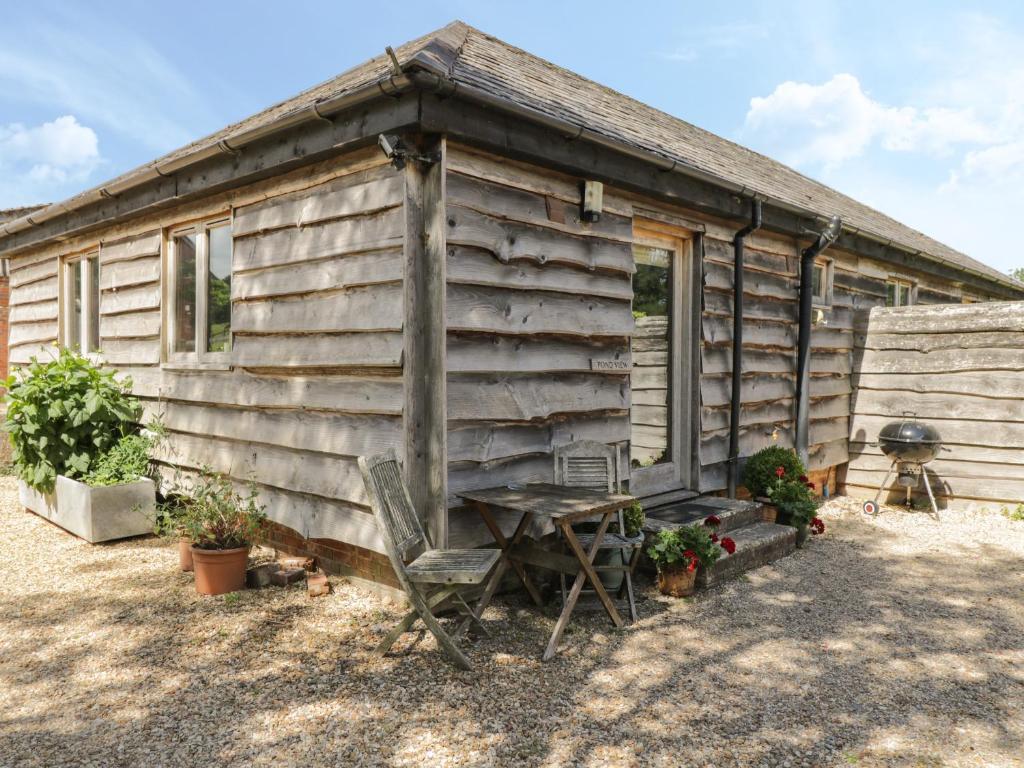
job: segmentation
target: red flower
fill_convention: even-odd
[[[730,555],[734,553],[736,549],[735,541],[729,537],[723,537],[719,543],[722,548]]]
[[[687,566],[687,572],[691,572],[695,571],[698,566],[698,561],[695,559],[691,559]]]
[[[809,482],[809,478],[805,475],[800,475],[798,479],[801,482],[805,483]]]
[[[809,489],[814,490],[816,487],[814,483],[812,482],[807,482],[806,485]]]
[[[718,536],[714,533],[710,534],[710,538],[713,543],[717,543],[719,540]]]
[[[810,526],[814,534],[820,534],[824,533],[825,529],[825,525],[823,521],[818,517],[814,517],[811,521]]]
[[[778,466],[775,471],[775,473],[778,478],[782,478],[785,474],[785,470],[782,466]]]
[[[704,521],[704,525],[710,527],[714,527],[718,526],[722,522],[718,516],[712,514],[706,517]]]

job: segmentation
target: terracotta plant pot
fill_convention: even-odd
[[[191,550],[194,566],[196,592],[205,595],[218,595],[243,590],[245,586],[249,547],[221,550],[200,549],[192,546]]]
[[[803,547],[809,536],[809,526],[805,525],[800,526],[795,526],[797,531],[796,542],[796,547]]]
[[[179,564],[181,572],[193,572],[193,560],[191,548],[192,544],[190,539],[186,537],[181,537],[178,542]]]
[[[676,597],[682,597],[692,595],[695,589],[697,570],[690,571],[684,567],[670,567],[659,570],[657,577],[659,590],[666,595]]]
[[[776,523],[778,515],[778,508],[771,504],[763,504],[761,511],[762,515],[762,520],[767,523]]]

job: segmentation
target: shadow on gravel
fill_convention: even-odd
[[[640,624],[617,633],[599,612],[577,613],[559,658],[547,665],[539,661],[556,609],[539,614],[515,596],[507,597],[486,616],[491,635],[470,645],[475,671],[463,673],[445,664],[432,639],[405,635],[393,656],[378,660],[368,653],[398,612],[393,608],[331,613],[331,599],[266,601],[259,593],[244,593],[235,604],[192,596],[190,577],[172,572],[173,552],[166,552],[167,567],[136,572],[130,599],[112,576],[105,589],[68,594],[45,589],[21,597],[0,590],[1,689],[9,702],[41,691],[63,719],[25,718],[0,708],[0,764],[47,765],[248,765],[309,764],[306,754],[340,765],[438,765],[455,755],[467,765],[939,765],[965,730],[990,747],[992,761],[1011,764],[1024,750],[1009,702],[1021,700],[1021,682],[1010,677],[1007,656],[1021,653],[1020,612],[1024,599],[1019,560],[994,547],[966,562],[957,551],[934,557],[896,558],[884,547],[826,537],[776,565],[686,601],[663,600],[644,579]],[[83,548],[78,570],[103,573],[112,550],[102,556]],[[37,637],[58,626],[64,639],[43,649]],[[132,640],[110,657],[110,645],[130,627]],[[126,552],[153,545],[139,540],[122,546]]]

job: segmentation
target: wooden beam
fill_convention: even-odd
[[[404,298],[405,308],[403,373],[405,393],[404,423],[405,437],[405,469],[413,503],[424,517],[428,531],[435,546],[443,549],[447,544],[447,440],[446,347],[446,292],[445,139],[439,136],[405,136],[403,141],[425,160],[410,158],[405,167],[405,191]]]

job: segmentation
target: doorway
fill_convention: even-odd
[[[635,327],[631,342],[633,367],[630,376],[631,397],[630,414],[630,492],[635,495],[647,496],[693,486],[696,478],[692,477],[694,400],[697,368],[695,350],[694,285],[694,236],[692,232],[658,222],[634,221],[633,253],[635,268],[633,279],[633,310]]]

